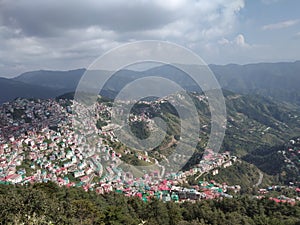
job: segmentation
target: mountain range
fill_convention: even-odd
[[[214,73],[222,88],[237,93],[244,94],[259,95],[264,96],[276,101],[283,101],[300,106],[300,61],[295,62],[273,63],[264,63],[241,65],[234,64],[222,65],[208,65]],[[17,97],[24,97],[47,98],[56,97],[62,94],[75,91],[79,81],[86,70],[84,69],[66,71],[50,71],[44,70],[28,72],[22,74],[14,78],[9,79],[5,78],[0,78],[0,103],[11,100]],[[107,97],[112,97],[128,83],[133,80],[145,76],[161,74],[161,76],[172,80],[178,83],[184,88],[190,91],[195,91],[199,90],[194,81],[180,70],[175,67],[168,65],[164,65],[156,67],[144,71],[120,70],[114,74],[107,83],[104,89],[109,96]]]
[[[50,88],[32,84],[21,82],[14,79],[0,78],[0,103],[6,102],[14,99],[19,97],[30,98],[52,98],[56,96],[59,92],[55,89]]]

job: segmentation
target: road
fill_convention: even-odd
[[[263,174],[260,170],[259,173],[259,180],[258,181],[254,186],[258,187],[262,182],[263,180]]]

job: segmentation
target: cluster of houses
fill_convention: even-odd
[[[122,167],[122,157],[133,154],[136,159],[149,163],[155,162],[159,166],[159,162],[151,157],[145,152],[133,153],[130,149],[116,150],[109,143],[119,142],[112,129],[100,129],[96,127],[97,116],[94,121],[89,114],[92,110],[84,108],[72,112],[72,116],[76,116],[81,120],[73,120],[71,125],[71,109],[61,106],[63,102],[56,103],[52,100],[32,101],[18,99],[11,104],[7,103],[3,106],[0,115],[6,120],[5,125],[0,134],[3,140],[0,144],[0,184],[21,184],[52,181],[62,186],[78,186],[88,190],[93,190],[101,194],[114,191],[130,196],[136,196],[146,201],[152,197],[156,197],[164,201],[196,201],[200,199],[227,198],[233,198],[226,192],[231,189],[235,194],[241,190],[239,185],[230,186],[226,184],[219,184],[213,181],[209,182],[202,181],[197,185],[187,188],[187,178],[192,175],[199,176],[206,173],[218,174],[218,169],[231,166],[237,159],[228,152],[216,153],[212,150],[207,150],[202,160],[193,168],[187,171],[167,173],[161,178],[161,171],[155,169],[138,176]],[[26,130],[13,137],[13,130],[9,134],[7,126],[21,126]],[[100,102],[97,108],[103,111],[105,116],[109,115],[111,108]],[[84,124],[84,129],[77,129]],[[39,127],[35,123],[43,124]],[[4,130],[8,136],[2,134]],[[32,118],[29,122],[28,117]]]
[[[128,196],[135,196],[139,197],[145,201],[152,197],[156,197],[165,201],[195,201],[201,199],[208,199],[233,196],[226,194],[226,190],[231,189],[239,191],[240,186],[231,187],[225,184],[202,182],[195,186],[190,188],[183,188],[182,184],[186,177],[194,173],[194,168],[189,171],[167,174],[165,179],[159,178],[159,171],[147,174],[139,178],[135,178],[132,173],[124,172],[116,166],[120,161],[121,155],[117,153],[110,147],[99,144],[97,151],[88,153],[74,144],[76,137],[71,131],[57,132],[48,129],[44,129],[38,133],[31,132],[21,138],[5,144],[0,144],[0,152],[2,156],[0,160],[0,183],[23,184],[37,182],[45,182],[52,181],[59,185],[74,186],[81,186],[86,190],[94,190],[98,193],[104,193],[115,191],[122,193]]]
[[[19,98],[11,102],[3,103],[0,107],[0,143],[5,143],[9,137],[17,137],[29,131],[38,131],[46,127],[55,127],[58,123],[62,123],[66,120],[66,116],[65,111],[62,106],[56,101],[51,99],[47,100],[31,100]],[[61,103],[66,100],[61,100],[60,104]]]
[[[145,180],[141,179],[142,180],[135,180],[133,184],[129,185],[127,182],[125,186],[123,185],[117,185],[115,189],[110,186],[106,184],[102,184],[102,186],[96,188],[96,192],[103,194],[103,193],[115,190],[116,192],[125,194],[127,196],[136,196],[140,198],[144,201],[147,201],[152,198],[156,198],[160,199],[165,202],[172,201],[179,202],[190,201],[194,202],[203,199],[230,198],[234,197],[226,193],[227,189],[232,189],[236,191],[240,191],[240,186],[229,186],[226,184],[219,184],[214,181],[208,182],[204,181],[200,181],[198,185],[195,185],[188,188],[179,185],[176,181],[167,179],[148,183],[145,183]]]
[[[285,162],[287,167],[291,169],[296,171],[298,174],[299,179],[297,181],[300,183],[300,143],[300,136],[299,138],[291,139],[287,145],[284,150],[278,152],[280,155],[281,153],[284,158],[284,162]]]
[[[292,205],[296,204],[297,201],[300,201],[300,190],[299,186],[300,182],[300,173],[299,169],[300,161],[300,138],[294,138],[296,139],[291,139],[286,145],[283,150],[279,150],[278,153],[279,154],[283,156],[285,164],[286,167],[292,170],[297,173],[298,173],[298,177],[295,181],[291,182],[286,186],[280,185],[276,185],[270,186],[266,188],[262,188],[258,190],[259,196],[256,197],[260,198],[264,198],[266,196],[270,195],[275,196],[277,192],[278,193],[282,193],[282,191],[286,191],[292,193],[294,197],[288,197],[282,194],[276,197],[270,197],[269,199],[274,201],[278,203],[288,203]]]
[[[10,103],[4,104],[1,109],[1,116],[5,125],[1,127],[1,136],[3,140],[0,144],[0,183],[23,184],[37,182],[45,182],[52,181],[59,185],[74,186],[81,186],[86,190],[92,189],[100,193],[115,191],[121,192],[127,195],[134,195],[142,198],[156,196],[165,201],[172,199],[177,201],[186,200],[194,200],[202,198],[229,197],[225,194],[227,186],[218,186],[207,184],[188,189],[180,187],[187,177],[200,172],[206,172],[215,169],[219,166],[230,166],[235,159],[231,157],[229,153],[219,154],[209,151],[205,158],[197,167],[185,172],[181,171],[176,173],[166,174],[165,180],[161,179],[159,170],[147,173],[137,179],[132,173],[123,171],[118,165],[122,163],[122,155],[133,154],[128,148],[121,153],[109,146],[105,140],[113,142],[118,141],[112,130],[99,130],[89,116],[89,110],[75,111],[81,113],[80,118],[87,128],[84,134],[99,134],[97,141],[93,146],[87,144],[86,136],[79,134],[74,128],[77,124],[73,121],[73,127],[69,127],[70,121],[68,114],[71,110],[52,100],[32,100],[18,99]],[[151,163],[150,158],[146,152],[135,154],[136,159]],[[110,108],[104,104],[99,104],[97,107],[107,114],[109,114]],[[53,125],[57,129],[50,129]],[[17,135],[15,129],[19,131]]]
[[[293,196],[295,197],[288,197],[282,194],[277,197],[269,197],[269,199],[274,201],[278,203],[288,203],[292,205],[295,205],[297,201],[300,201],[300,188],[299,188],[292,183],[288,186],[276,185],[270,186],[266,188],[262,188],[258,190],[259,195],[255,197],[258,198],[264,198],[269,195],[274,196],[276,196],[276,193],[282,193],[282,191],[287,190],[292,193],[294,193]]]

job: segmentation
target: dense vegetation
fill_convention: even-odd
[[[79,188],[71,188],[59,187],[52,183],[46,183],[27,186],[10,186],[4,185],[0,186],[0,224],[79,224],[142,224],[142,220],[147,224],[161,224],[165,225],[170,224],[178,225],[193,224],[197,225],[212,224],[218,225],[223,224],[233,225],[237,224],[270,225],[274,224],[279,225],[283,224],[294,225],[300,225],[300,205],[278,204],[272,201],[266,199],[260,200],[244,197],[237,199],[226,199],[218,201],[214,200],[207,200],[195,203],[175,203],[171,202],[165,203],[161,201],[154,199],[149,202],[144,202],[135,197],[130,198],[116,193],[101,195],[97,195],[94,191],[86,192]]]
[[[199,180],[204,179],[208,181],[213,180],[219,183],[226,183],[229,185],[241,185],[241,194],[253,194],[257,193],[257,190],[256,184],[260,184],[257,186],[262,187],[270,186],[272,184],[276,183],[276,181],[273,177],[263,173],[259,171],[259,170],[256,166],[243,161],[238,160],[240,161],[236,162],[231,166],[227,168],[218,168],[219,173],[213,176],[211,173],[205,174],[199,178]],[[260,173],[264,174],[263,175],[262,183],[257,182],[259,181]]]
[[[294,108],[285,104],[275,103],[265,98],[249,96],[240,96],[228,92],[224,92],[226,99],[227,115],[228,121],[225,139],[223,145],[225,149],[232,151],[233,149],[238,156],[246,154],[255,149],[268,149],[276,145],[281,145],[289,139],[300,133],[299,126],[300,122],[299,117],[299,109]]]
[[[292,138],[297,140],[295,144],[291,144],[291,142],[286,143],[282,145],[275,146],[271,148],[259,148],[252,151],[250,153],[243,157],[243,159],[255,165],[263,171],[268,174],[277,177],[280,182],[287,184],[290,182],[299,183],[300,181],[300,155],[298,152],[300,149],[300,138]]]

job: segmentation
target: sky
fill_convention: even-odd
[[[162,40],[176,43],[196,52],[207,64],[227,64],[232,63],[243,64],[263,62],[295,61],[300,59],[300,0],[294,0],[143,0],[42,0],[0,0],[0,77],[12,77],[24,72],[43,69],[50,70],[67,70],[81,68],[86,68],[96,59],[107,51],[122,44],[140,40]]]

